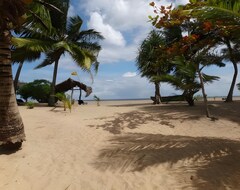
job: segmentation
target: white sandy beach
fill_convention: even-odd
[[[184,103],[174,103],[159,105],[152,105],[150,101],[124,101],[100,102],[101,106],[97,106],[95,102],[90,102],[86,105],[74,105],[72,113],[64,112],[62,108],[38,107],[28,109],[24,106],[18,107],[24,122],[27,140],[23,145],[22,150],[12,154],[0,151],[0,190],[155,190],[201,189],[208,190],[240,189],[240,102],[226,103],[219,101],[211,102],[209,108],[216,120],[211,120],[205,117],[202,103],[198,101],[196,107],[189,107]]]

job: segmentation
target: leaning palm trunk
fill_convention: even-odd
[[[229,41],[226,42],[227,45],[230,57],[230,61],[232,62],[234,69],[234,73],[232,81],[229,92],[228,94],[225,102],[231,102],[233,101],[232,96],[233,98],[233,93],[236,82],[237,77],[238,73],[238,70],[237,63],[234,58],[233,53],[233,51],[231,45]]]
[[[18,83],[20,74],[22,69],[23,63],[24,62],[20,62],[15,76],[14,81],[14,85],[15,93],[18,87]]]
[[[17,106],[15,94],[13,86],[12,72],[11,67],[11,54],[10,47],[11,35],[9,31],[5,30],[0,35],[0,40],[1,38],[0,45],[0,145],[6,144],[9,145],[14,145],[21,146],[21,142],[25,140],[24,127],[19,111]]]
[[[161,103],[160,89],[160,83],[159,82],[155,82],[155,99],[154,104],[158,104]]]
[[[52,81],[51,88],[50,96],[48,105],[50,106],[54,106],[55,104],[55,89],[57,74],[59,59],[59,57],[55,62],[54,66],[53,77]]]
[[[201,86],[203,98],[204,100],[205,110],[206,108],[205,112],[206,110],[206,115],[209,119],[211,117],[210,114],[210,112],[208,108],[208,104],[207,97],[205,91],[204,83],[202,75],[199,69],[197,70],[199,77]]]

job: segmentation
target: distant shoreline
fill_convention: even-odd
[[[148,98],[132,98],[126,99],[128,98],[124,99],[101,99],[101,101],[133,101],[137,100],[135,101],[144,100],[151,100],[150,97]],[[219,100],[220,99],[228,97],[226,96],[209,96],[208,99],[213,99],[215,98]],[[235,99],[239,100],[240,98],[240,96],[233,96],[233,99]],[[94,101],[96,100],[90,99],[86,99],[83,101]]]

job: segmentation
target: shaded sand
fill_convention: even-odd
[[[96,106],[96,102],[90,102],[86,105],[79,106],[75,105],[71,113],[65,112],[60,107],[53,110],[48,107],[37,107],[31,110],[24,107],[19,107],[25,126],[27,140],[20,151],[11,154],[0,149],[0,190],[7,190],[107,190],[161,190],[196,189],[209,190],[240,189],[240,102],[228,103],[213,101],[209,107],[216,120],[210,120],[204,116],[204,111],[201,101],[194,107],[189,107],[184,103],[172,103],[160,105],[152,105],[150,101],[121,101],[117,102],[101,102],[101,106]]]

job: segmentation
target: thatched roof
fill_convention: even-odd
[[[87,86],[84,84],[74,80],[70,78],[60,83],[55,86],[55,90],[56,94],[58,92],[65,92],[74,88],[74,87],[78,87],[86,92],[86,96],[87,96],[92,93],[92,88]]]

